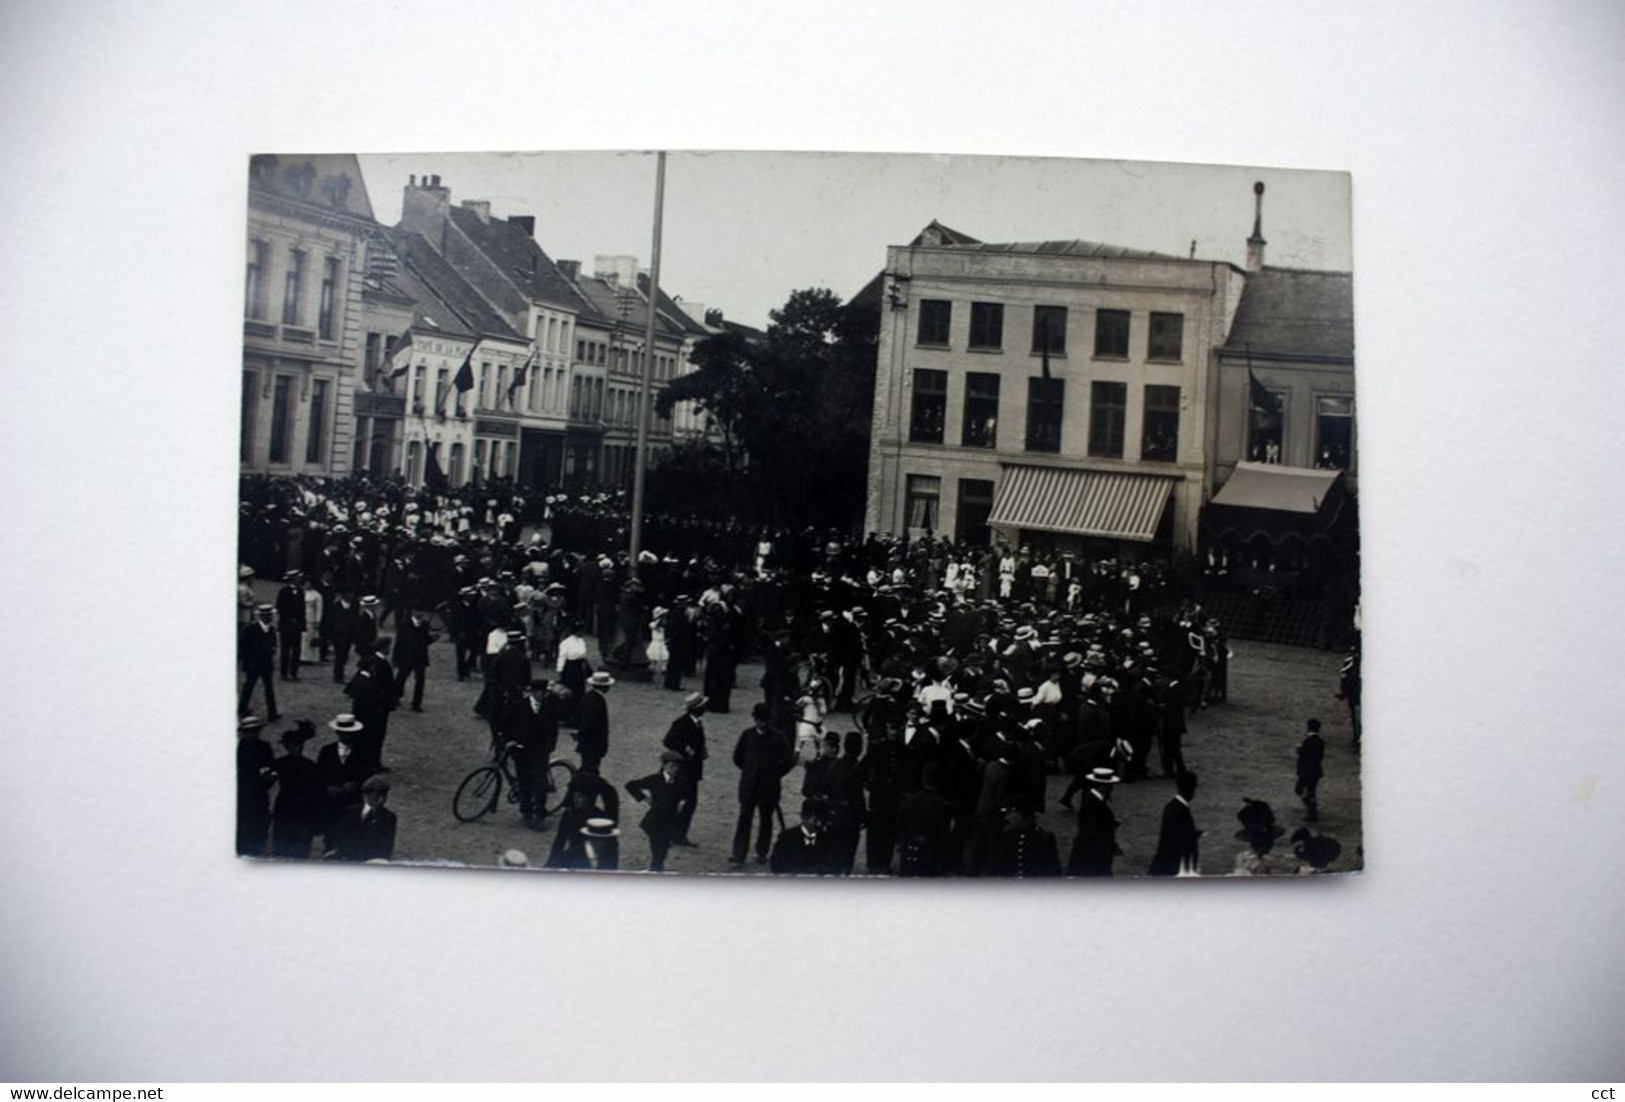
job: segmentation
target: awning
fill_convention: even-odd
[[[1165,507],[1177,479],[1167,476],[1017,465],[1006,466],[988,524],[1146,542],[1154,538]]]
[[[1312,514],[1320,512],[1342,471],[1333,469],[1313,469],[1247,462],[1240,462],[1227,482],[1212,499],[1213,504],[1218,505],[1277,510],[1295,513]]]
[[[1311,469],[1242,462],[1202,512],[1202,525],[1209,539],[1231,538],[1246,541],[1260,536],[1276,545],[1292,536],[1306,541],[1322,536],[1337,540],[1349,498],[1339,470]]]

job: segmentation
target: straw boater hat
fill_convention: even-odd
[[[1092,769],[1085,779],[1087,783],[1094,785],[1114,784],[1119,783],[1121,778],[1109,767],[1097,766]]]
[[[239,568],[239,579],[245,579],[255,577],[255,572],[252,567],[242,564]]]
[[[1017,629],[1014,636],[1015,640],[1022,641],[1033,639],[1037,634],[1036,628],[1029,626],[1024,626]]]
[[[701,692],[689,692],[684,699],[684,706],[686,710],[692,711],[702,708],[708,703],[709,698]]]
[[[606,839],[616,837],[620,834],[614,820],[606,818],[589,818],[580,830],[581,835],[590,839]]]
[[[498,861],[498,867],[522,869],[530,867],[528,856],[522,850],[510,848],[501,854]]]
[[[591,688],[607,688],[612,686],[616,683],[614,678],[607,671],[596,671],[588,680],[588,686]]]
[[[240,718],[237,730],[239,734],[242,734],[263,729],[266,724],[265,720],[255,716],[249,715]]]
[[[341,713],[328,723],[329,728],[339,735],[359,733],[364,729],[364,725],[351,713]]]

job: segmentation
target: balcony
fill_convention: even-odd
[[[274,324],[254,319],[245,319],[243,325],[245,337],[251,337],[267,339],[275,339],[277,335],[277,328]]]

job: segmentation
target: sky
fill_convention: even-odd
[[[1350,176],[1337,172],[1079,159],[869,154],[673,151],[667,155],[661,285],[669,295],[722,310],[727,318],[762,327],[793,290],[823,286],[848,299],[885,266],[886,246],[906,244],[933,219],[985,242],[1075,239],[1188,256],[1194,240],[1197,258],[1243,264],[1253,217],[1253,182],[1265,182],[1263,221],[1267,264],[1342,271],[1351,269]],[[395,225],[408,175],[439,175],[453,202],[489,200],[493,216],[535,215],[537,241],[553,259],[579,259],[588,272],[596,255],[632,255],[649,267],[657,158],[650,152],[547,152],[543,153],[362,154],[359,159],[376,218]]]

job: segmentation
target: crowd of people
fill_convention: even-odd
[[[787,873],[1028,876],[1196,873],[1200,857],[1191,806],[1199,783],[1182,750],[1191,717],[1228,701],[1230,649],[1223,625],[1201,607],[1200,568],[1088,560],[1026,549],[767,529],[687,517],[650,516],[636,561],[624,547],[628,518],[619,495],[430,494],[388,481],[245,478],[242,523],[239,852],[304,857],[319,834],[323,856],[387,859],[378,822],[394,822],[384,803],[388,714],[408,698],[421,711],[429,646],[444,632],[453,644],[458,679],[483,682],[476,711],[490,727],[493,754],[512,753],[526,825],[556,831],[547,863],[554,867],[617,867],[621,793],[648,806],[640,821],[657,872],[673,846],[687,846],[709,756],[706,717],[748,710],[753,724],[730,748],[738,783],[730,861]],[[611,734],[609,699],[618,672],[647,670],[665,688],[687,694],[651,772],[617,789],[600,774]],[[262,685],[269,721],[279,719],[273,685],[310,661],[331,674],[352,700],[320,762],[303,762],[299,730],[282,736],[287,755],[271,761],[250,705]],[[1119,870],[1112,793],[1119,784],[1172,781],[1155,857],[1146,869]],[[1273,809],[1250,800],[1240,815],[1238,873],[1282,871]],[[546,771],[563,731],[573,732],[581,765],[555,824],[545,812]],[[1311,721],[1296,778],[1307,824],[1317,819],[1319,721]],[[1078,831],[1066,855],[1042,823],[1052,811],[1048,777],[1069,777],[1057,807],[1077,816]],[[1305,828],[1292,838],[1298,869],[1324,868],[1336,843]],[[273,572],[284,580],[274,604],[254,600],[252,576]],[[1357,726],[1357,651],[1344,666],[1343,688]],[[740,683],[740,665],[760,661],[760,685]],[[355,844],[358,815],[372,842]],[[785,795],[800,813],[788,826]]]

